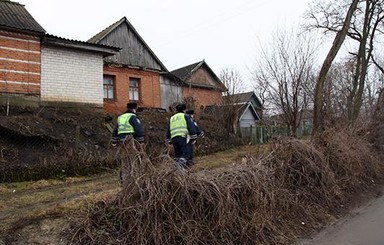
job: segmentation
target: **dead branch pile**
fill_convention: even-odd
[[[154,166],[144,153],[132,144],[127,149],[129,154],[125,163],[122,191],[114,200],[107,200],[93,204],[88,209],[88,215],[79,226],[73,242],[79,244],[237,244],[286,244],[290,242],[302,232],[315,229],[335,213],[336,208],[359,190],[368,186],[382,171],[382,167],[366,141],[349,131],[327,131],[319,141],[310,142],[293,139],[273,143],[268,154],[261,156],[248,156],[246,163],[239,163],[222,170],[201,171],[197,172],[181,170],[175,167],[170,159],[164,158],[161,166]]]

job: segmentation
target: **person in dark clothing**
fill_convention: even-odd
[[[192,166],[193,164],[193,147],[196,142],[195,140],[193,141],[189,140],[187,144],[187,162],[188,166]],[[187,109],[186,114],[190,116],[195,126],[196,131],[196,135],[199,136],[203,136],[204,134],[204,133],[200,128],[197,123],[194,119],[194,110],[188,110]]]
[[[193,122],[190,116],[185,114],[186,106],[185,104],[180,104],[176,106],[177,113],[172,116],[169,121],[169,124],[167,132],[167,142],[173,145],[174,150],[175,154],[176,162],[179,166],[184,168],[188,167],[187,163],[188,159],[188,152],[187,145],[188,135],[190,141],[194,141],[197,137],[195,124]]]
[[[140,142],[144,142],[144,132],[140,121],[136,115],[137,103],[133,102],[127,103],[127,111],[118,117],[118,118],[112,133],[112,141],[111,139],[112,146],[116,146],[119,142],[123,142],[127,139],[131,137]]]

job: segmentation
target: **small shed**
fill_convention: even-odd
[[[224,104],[228,105],[232,105],[238,108],[238,125],[240,129],[242,136],[250,136],[251,131],[250,130],[251,127],[257,124],[257,122],[261,120],[262,116],[262,112],[263,108],[260,100],[252,90],[251,92],[241,93],[225,96],[224,95],[223,100]]]

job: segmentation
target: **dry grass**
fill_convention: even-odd
[[[185,171],[174,166],[171,159],[165,156],[159,165],[154,166],[139,145],[131,144],[126,147],[127,155],[124,167],[124,179],[122,191],[113,199],[107,199],[91,204],[84,219],[72,227],[76,232],[72,242],[78,244],[202,244],[288,244],[301,234],[317,228],[336,214],[339,207],[360,190],[369,186],[383,171],[383,167],[364,137],[351,130],[328,131],[318,140],[311,142],[294,139],[283,140],[272,144],[270,150],[246,155],[246,160],[223,168],[195,171]]]

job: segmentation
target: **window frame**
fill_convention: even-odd
[[[129,84],[129,90],[128,94],[129,98],[129,101],[138,102],[140,101],[141,95],[140,91],[141,93],[140,87],[141,79],[136,77],[129,77],[128,86]],[[137,82],[136,86],[132,86],[131,82],[133,82],[133,81]],[[137,94],[137,98],[136,99],[135,94]],[[134,91],[135,88],[138,91]]]
[[[110,101],[114,101],[116,97],[115,92],[115,76],[111,75],[109,75],[105,74],[104,76],[103,74],[103,100]],[[109,78],[112,83],[113,84],[106,84],[105,81],[106,78]],[[112,98],[109,97],[109,93],[112,92]],[[107,97],[104,96],[107,95]],[[107,87],[107,91],[106,89]]]

